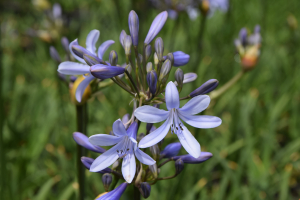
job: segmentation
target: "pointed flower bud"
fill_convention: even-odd
[[[62,46],[66,53],[69,53],[69,41],[66,37],[62,37],[61,40],[61,42]]]
[[[146,47],[145,51],[146,61],[148,60],[151,55],[152,51],[151,45],[149,43]]]
[[[52,59],[58,63],[61,63],[62,62],[60,57],[55,47],[51,46],[50,49],[50,55]]]
[[[119,39],[120,42],[123,47],[124,49],[125,47],[124,46],[124,42],[125,38],[127,35],[125,31],[123,29],[120,34]]]
[[[156,53],[154,53],[154,59],[155,69],[157,69],[157,66],[159,62],[158,58]]]
[[[139,189],[142,196],[146,199],[150,196],[151,191],[151,187],[149,183],[147,182],[143,182],[140,184],[140,188]]]
[[[94,159],[87,157],[83,157],[85,156],[81,157],[81,161],[88,170],[90,169],[90,167],[94,161]],[[106,173],[110,173],[113,171],[109,168],[106,168],[96,173],[100,173],[102,174]]]
[[[157,144],[154,145],[150,147],[150,151],[152,155],[154,160],[158,160],[160,156],[160,150]]]
[[[149,44],[156,36],[160,31],[164,25],[167,19],[168,15],[167,11],[163,11],[158,15],[156,17],[153,21],[151,25],[145,40],[144,43],[145,44]]]
[[[154,95],[155,95],[157,87],[157,75],[155,71],[153,70],[147,74],[147,81],[150,92]]]
[[[179,152],[181,148],[181,143],[179,142],[175,142],[177,143],[172,143],[166,146],[162,152],[160,154],[161,159],[164,158],[170,158],[177,155]]]
[[[114,77],[121,74],[125,72],[125,69],[121,67],[111,66],[100,64],[95,65],[91,66],[90,70],[92,75],[97,78],[101,79],[105,79]]]
[[[199,95],[203,95],[208,93],[212,91],[217,87],[219,83],[218,80],[214,79],[211,79],[207,81],[198,88],[189,94],[189,96],[194,97]]]
[[[150,165],[149,168],[155,179],[156,179],[158,175],[158,171],[157,166],[155,163],[154,165]]]
[[[167,60],[168,58],[171,62],[172,67],[174,64],[174,57],[172,53],[168,53],[166,57]]]
[[[126,55],[130,55],[131,53],[132,40],[130,36],[131,35],[127,35],[124,40],[124,45],[125,53]]]
[[[163,81],[163,78],[166,82],[167,79],[172,66],[171,67],[171,62],[168,58],[163,64],[161,68],[159,79],[159,81]]]
[[[247,42],[247,39],[248,33],[246,28],[242,28],[239,33],[239,38],[241,42],[242,45],[245,46],[246,46]]]
[[[112,175],[108,173],[104,173],[106,174],[103,174],[102,178],[102,182],[105,190],[106,192],[109,191],[110,184],[112,183]]]
[[[150,72],[154,69],[153,68],[152,62],[148,62],[146,66],[146,70],[148,74]]]
[[[161,37],[158,37],[155,41],[155,47],[154,45],[156,53],[158,57],[158,59],[162,61],[163,59],[164,45],[163,41]]]
[[[184,84],[187,83],[191,82],[197,79],[197,74],[195,73],[191,73],[193,72],[184,74],[184,78],[183,82]]]
[[[127,187],[127,183],[123,183],[121,184],[115,189],[105,194],[100,196],[101,197],[99,197],[94,200],[119,200],[122,195],[126,189]]]
[[[91,54],[87,55],[89,54],[85,54],[84,53],[83,58],[88,65],[91,66],[98,64],[104,64],[104,61],[99,58],[98,57]]]
[[[175,162],[175,166],[176,174],[182,173],[181,172],[184,168],[184,163],[182,159],[180,158],[181,159],[177,159]]]
[[[184,76],[183,72],[179,67],[175,72],[175,79],[177,83],[178,87],[176,88],[178,88],[178,92],[180,93],[182,89],[183,85]]]
[[[213,154],[209,152],[201,152],[200,156],[198,158],[194,158],[194,157],[188,154],[184,155],[178,156],[173,157],[174,160],[181,159],[184,163],[191,164],[198,164],[203,162],[209,159],[213,156]]]
[[[109,55],[109,61],[112,66],[116,66],[118,61],[118,56],[116,51],[112,50]]]
[[[128,21],[128,22],[130,33],[132,40],[133,45],[136,46],[138,45],[138,40],[139,36],[138,38],[139,26],[139,20],[138,16],[135,11],[132,10],[129,14]]]
[[[78,145],[82,146],[87,149],[98,153],[104,153],[106,150],[104,148],[97,146],[96,146],[92,144],[88,141],[88,137],[85,135],[79,132],[74,132],[73,134],[73,138]]]
[[[84,53],[85,54],[90,55],[91,53],[86,49],[79,45],[72,45],[72,50],[74,53],[76,55],[81,58],[83,58]]]
[[[181,51],[175,51],[177,52],[173,52],[174,60],[174,64],[172,64],[176,67],[185,65],[189,62],[190,56],[187,54]]]

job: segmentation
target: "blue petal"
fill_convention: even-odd
[[[182,145],[181,144],[180,142],[175,142],[177,143],[172,143],[166,146],[162,152],[161,150],[160,156],[161,154],[161,158],[170,158],[177,155],[178,154],[180,150]]]
[[[81,161],[88,170],[89,170],[91,165],[94,161],[94,159],[87,157],[83,157],[85,156],[81,157]],[[102,174],[106,173],[110,173],[113,171],[109,168],[106,168],[96,173],[100,173]]]
[[[89,142],[94,145],[103,146],[111,146],[121,141],[122,139],[122,137],[115,136],[111,135],[103,134],[95,134],[97,135],[93,135],[89,137]]]
[[[97,42],[100,35],[100,31],[96,30],[91,30],[93,31],[90,31],[86,39],[86,49],[94,55],[96,55],[95,50],[96,52],[96,46],[95,48],[96,42]]]
[[[119,119],[117,120],[113,123],[113,133],[118,136],[120,137],[127,136],[127,133],[125,128],[121,120]]]
[[[104,153],[106,150],[100,147],[94,145],[89,142],[89,140],[87,136],[79,132],[74,132],[73,134],[73,138],[77,144],[84,147],[89,150],[99,153]]]
[[[146,105],[141,107],[140,107],[135,110],[134,114],[137,119],[143,122],[150,123],[155,123],[160,122],[166,120],[169,115],[169,111],[162,110],[152,106]]]
[[[95,79],[96,78],[92,76],[88,76],[86,77],[85,78],[85,79],[81,81],[76,90],[75,94],[76,100],[80,103],[85,90],[91,81]]]
[[[154,131],[152,132],[148,135],[143,138],[139,143],[139,148],[146,148],[154,145],[161,141],[167,134],[169,132],[171,124],[172,124],[173,119],[173,115],[170,114],[167,120],[158,128]]]
[[[96,78],[103,79],[111,78],[121,74],[125,72],[125,69],[121,67],[114,66],[110,66],[101,64],[99,64],[91,66],[90,70],[92,75],[96,77]]]
[[[195,158],[199,157],[201,152],[200,144],[199,143],[189,131],[185,126],[181,126],[183,127],[183,131],[182,132],[177,134],[178,137],[182,145],[189,154]]]
[[[177,156],[173,157],[174,160],[181,159],[182,159],[183,162],[189,164],[198,164],[203,162],[209,159],[213,156],[213,154],[209,152],[201,152],[200,156],[196,158],[195,158],[188,154],[189,155],[185,155]]]
[[[64,61],[66,62],[62,62],[58,67],[58,69],[57,71],[62,74],[69,75],[80,75],[90,73],[90,66],[89,66],[85,64],[75,63],[77,62]]]
[[[130,153],[126,155],[123,159],[122,164],[122,174],[125,180],[129,183],[131,183],[135,175],[136,171],[136,166],[135,157],[133,153],[131,151]]]
[[[214,128],[218,126],[222,123],[222,120],[219,118],[214,116],[200,115],[201,116],[194,115],[196,116],[190,115],[184,115],[180,113],[179,112],[179,117],[188,124],[194,127],[199,128],[204,128],[202,129],[210,128]]]
[[[106,51],[111,45],[115,43],[113,40],[109,40],[104,42],[103,42],[98,49],[98,57],[101,59],[103,59],[103,56]]]
[[[114,163],[119,157],[117,151],[119,149],[121,149],[124,144],[121,142],[119,143],[95,159],[95,160],[92,164],[90,168],[90,171],[93,172],[97,172],[102,170],[108,167]]]
[[[174,108],[178,109],[179,107],[179,94],[177,89],[174,83],[170,81],[167,85],[166,87],[165,96],[166,105],[169,111],[170,110]]]
[[[81,58],[74,53],[72,49],[73,44],[74,45],[78,45],[77,39],[76,39],[70,43],[69,46],[69,50],[74,58],[80,62],[84,64],[86,64],[86,63],[83,58]]]
[[[137,148],[135,151],[135,155],[138,160],[142,163],[146,165],[152,165],[156,163],[157,162],[150,157],[150,156],[139,149]]]
[[[199,113],[206,109],[209,105],[210,101],[210,97],[207,95],[200,95],[198,96],[197,96],[188,101],[182,108],[178,109],[178,112],[182,114],[189,115],[194,115]]]

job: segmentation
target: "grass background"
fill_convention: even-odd
[[[198,75],[198,80],[185,86],[181,95],[184,96],[208,79],[215,78],[223,85],[240,70],[240,64],[234,60],[236,54],[233,42],[242,27],[246,27],[252,30],[256,24],[260,24],[263,39],[260,59],[255,69],[247,74],[225,94],[212,102],[205,114],[219,116],[224,121],[219,128],[197,131],[189,126],[202,146],[202,151],[212,152],[215,156],[205,163],[198,165],[185,165],[184,171],[175,179],[158,182],[152,189],[150,199],[171,199],[175,200],[210,199],[271,199],[300,199],[300,139],[299,134],[300,68],[299,29],[291,30],[286,19],[291,15],[300,20],[300,1],[270,0],[230,0],[230,9],[228,13],[218,12],[207,21],[202,50],[198,49],[200,22],[200,16],[193,22],[182,12],[177,20],[168,19],[159,36],[163,38],[166,52],[181,50],[191,55],[190,63],[181,69],[185,72],[195,71]],[[45,30],[50,32],[56,29],[46,27],[46,14],[37,4],[45,1],[36,0],[30,1],[1,1],[1,49],[2,53],[1,66],[2,111],[3,131],[1,150],[1,188],[2,199],[42,200],[51,199],[59,200],[74,199],[76,195],[76,145],[72,138],[72,132],[76,131],[75,107],[70,102],[68,90],[56,77],[57,64],[49,57],[49,47],[53,44],[63,56],[64,54],[59,40],[63,35],[71,41],[77,37],[80,44],[84,46],[86,36],[91,29],[98,29],[101,33],[98,45],[109,38],[117,41],[110,49],[118,51],[119,63],[125,62],[124,53],[118,40],[122,28],[128,32],[127,16],[130,10],[134,9],[140,17],[140,41],[143,41],[154,17],[160,12],[149,5],[148,1],[138,1],[104,0],[92,1],[70,0],[58,1],[62,6],[65,24],[49,42],[30,36],[30,30]],[[110,132],[112,123],[126,113],[131,113],[130,96],[115,85],[106,89],[97,97],[92,99],[88,104],[89,114],[88,135]],[[93,199],[104,191],[100,175],[86,171],[87,178],[86,185],[87,199]],[[161,176],[171,175],[174,170],[173,164],[169,162],[162,170]],[[133,188],[129,186],[121,199],[131,199]],[[164,144],[178,140],[175,136],[168,136]],[[88,154],[93,157],[98,156],[92,152]],[[49,6],[56,2],[49,0]]]

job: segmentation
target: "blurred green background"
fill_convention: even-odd
[[[241,80],[222,96],[212,102],[205,114],[218,116],[224,121],[219,128],[197,131],[188,125],[202,146],[202,151],[212,152],[215,156],[206,162],[198,165],[185,165],[185,169],[176,179],[160,181],[152,187],[150,200],[165,199],[179,200],[206,199],[220,200],[249,199],[278,199],[283,200],[300,198],[300,122],[300,66],[299,29],[292,27],[290,22],[300,18],[300,0],[250,0],[230,0],[230,10],[226,13],[217,12],[207,20],[201,53],[198,46],[199,42],[200,17],[193,21],[189,19],[186,13],[181,13],[177,20],[168,19],[159,36],[163,38],[166,52],[181,50],[191,55],[190,63],[180,68],[186,73],[194,70],[198,75],[198,79],[193,83],[186,84],[181,95],[183,97],[208,79],[215,78],[223,85],[241,70],[240,64],[235,61],[236,52],[233,42],[242,26],[252,30],[256,24],[260,24],[263,39],[260,59],[255,69],[247,73]],[[119,42],[119,33],[124,29],[129,34],[127,18],[130,10],[135,10],[140,18],[140,41],[144,40],[153,19],[160,11],[150,6],[149,1],[99,0],[94,1],[71,0],[57,1],[62,7],[64,19],[60,28],[49,25],[46,14],[55,2],[43,0],[23,1],[12,0],[1,2],[1,49],[2,53],[1,66],[1,77],[2,99],[3,139],[1,146],[1,191],[3,200],[17,199],[32,200],[54,199],[59,200],[75,199],[78,186],[76,182],[76,144],[71,137],[76,128],[75,106],[70,102],[68,90],[56,77],[57,64],[49,57],[49,45],[55,46],[63,58],[64,52],[59,40],[64,35],[71,41],[78,38],[79,44],[84,45],[86,37],[90,30],[97,29],[101,32],[97,46],[106,40],[111,39],[117,42],[108,50],[116,50],[119,55],[119,64],[125,62],[123,50]],[[88,136],[99,133],[109,133],[113,122],[127,113],[131,113],[130,96],[115,85],[103,90],[101,94],[88,103],[89,114]],[[87,200],[92,199],[104,191],[100,174],[90,172],[86,170],[86,186]],[[161,176],[174,174],[173,163],[168,163],[162,170]],[[132,199],[133,188],[129,186],[121,199]],[[163,145],[179,140],[174,136],[168,136]],[[88,153],[94,159],[98,154]],[[187,153],[182,149],[181,154]],[[173,80],[172,74],[169,79]]]

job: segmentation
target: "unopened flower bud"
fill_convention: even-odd
[[[217,87],[219,83],[218,80],[214,79],[211,79],[207,81],[198,88],[189,94],[189,96],[194,97],[199,95],[203,95],[208,93],[212,91]]]
[[[66,37],[62,37],[61,40],[61,42],[62,46],[66,53],[69,53],[69,41]]]
[[[242,28],[239,33],[239,38],[241,42],[242,45],[245,46],[247,45],[247,41],[248,33],[246,28]]]
[[[155,179],[157,178],[158,174],[158,169],[156,164],[152,165],[150,165],[149,168],[151,172]]]
[[[170,71],[172,66],[171,63],[171,61],[167,59],[163,64],[161,68],[159,79],[160,82],[167,81],[169,74]]]
[[[140,185],[140,186],[139,190],[142,196],[146,199],[150,196],[151,191],[151,187],[149,183],[147,182],[142,182]]]
[[[128,184],[127,183],[123,183],[121,184],[115,189],[111,191],[104,194],[99,195],[96,200],[119,200],[126,189]]]
[[[146,66],[146,70],[148,74],[150,72],[154,69],[153,68],[152,62],[148,62]]]
[[[131,54],[132,39],[130,36],[131,35],[127,35],[124,40],[124,45],[125,53],[127,56]]]
[[[172,67],[174,64],[174,55],[172,53],[168,53],[166,58],[170,60],[171,62]]]
[[[118,61],[118,56],[116,51],[112,50],[109,55],[109,61],[112,66],[116,66]]]
[[[155,95],[157,86],[157,75],[155,71],[153,70],[147,74],[147,81],[150,92],[154,95]]]
[[[121,67],[111,66],[109,66],[101,64],[99,64],[91,66],[90,70],[92,75],[97,78],[101,79],[105,79],[114,77],[121,74],[125,72],[125,69]]]
[[[61,63],[62,62],[60,57],[55,47],[51,46],[50,47],[50,55],[52,59],[58,63]]]
[[[150,147],[150,151],[152,155],[154,160],[158,160],[160,156],[160,150],[157,144],[154,145]]]
[[[168,15],[167,11],[163,11],[158,15],[156,17],[153,21],[151,25],[147,35],[145,39],[144,44],[149,44],[156,36],[160,31],[164,25],[167,19]]]
[[[154,48],[155,46],[155,51],[158,57],[158,59],[162,61],[163,59],[164,45],[163,41],[161,37],[159,37],[155,40],[155,44]]]
[[[198,158],[194,158],[194,157],[188,154],[184,155],[178,156],[173,157],[174,160],[181,159],[184,163],[191,164],[198,164],[203,162],[209,159],[213,156],[213,154],[209,152],[201,152],[200,156]]]
[[[83,58],[88,65],[91,66],[98,64],[103,64],[104,62],[104,61],[98,58],[98,57],[91,54],[87,55],[89,54],[85,54],[84,53]]]
[[[74,53],[76,55],[81,58],[83,58],[84,53],[85,54],[90,55],[91,53],[86,49],[79,45],[72,45],[72,50]]]
[[[132,10],[129,14],[128,21],[128,22],[130,33],[132,40],[133,45],[136,46],[138,45],[138,40],[139,36],[138,38],[139,26],[139,20],[138,16],[135,11]]]
[[[159,62],[156,52],[154,52],[154,61],[155,69],[157,72],[157,69]]]
[[[179,68],[178,68],[175,73],[175,79],[177,83],[178,92],[180,93],[182,89],[183,85],[184,76],[183,71]]]
[[[184,163],[182,159],[177,159],[175,162],[175,166],[176,174],[182,173],[181,172],[184,168]]]
[[[120,42],[123,47],[124,48],[125,48],[124,45],[124,41],[127,35],[125,31],[123,29],[120,34],[119,39]]]
[[[172,64],[176,67],[185,65],[189,62],[190,56],[187,54],[181,51],[177,51],[172,53],[174,58],[174,63]]]
[[[151,55],[152,51],[151,45],[149,44],[148,44],[145,49],[145,53],[146,61],[148,60]]]
[[[166,146],[163,151],[161,151],[160,156],[161,160],[163,158],[170,158],[177,155],[179,152],[181,148],[181,143],[179,142],[175,142],[177,143],[172,143]]]
[[[112,182],[112,175],[108,173],[104,173],[106,174],[103,174],[102,178],[102,182],[105,190],[107,193],[109,190],[110,185]]]

